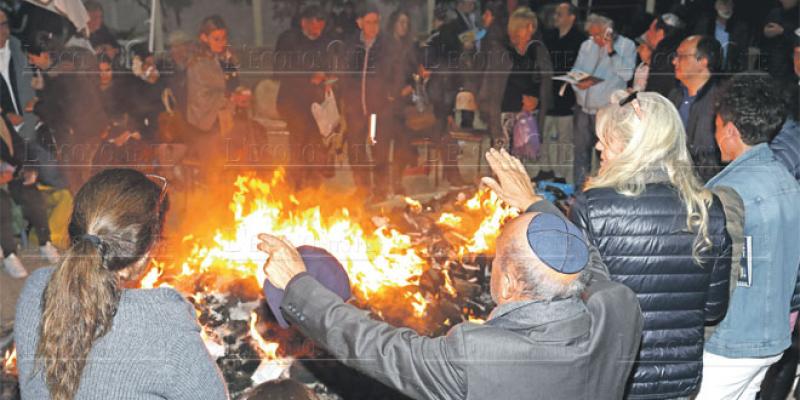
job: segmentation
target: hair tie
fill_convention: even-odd
[[[79,237],[79,239],[84,240],[91,242],[94,246],[99,248],[102,242],[102,241],[98,236],[90,234],[84,234]]]

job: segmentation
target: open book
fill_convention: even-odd
[[[571,71],[565,75],[553,77],[552,79],[566,82],[572,84],[577,84],[580,82],[587,80],[591,80],[597,83],[602,82],[604,79],[596,77],[584,72],[578,71]]]

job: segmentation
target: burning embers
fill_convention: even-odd
[[[182,292],[195,304],[206,340],[223,370],[232,392],[243,390],[245,375],[260,382],[286,375],[291,356],[299,357],[314,356],[315,350],[293,331],[277,330],[264,306],[259,308],[260,286],[265,278],[261,267],[268,257],[255,249],[257,233],[265,232],[284,237],[297,246],[308,245],[324,248],[339,259],[350,277],[355,304],[394,324],[408,326],[424,334],[441,333],[463,320],[481,321],[492,302],[487,293],[486,258],[479,255],[492,252],[501,225],[518,212],[503,205],[493,192],[480,190],[471,197],[460,192],[424,204],[407,198],[405,210],[369,219],[363,210],[333,203],[338,197],[334,194],[317,193],[294,196],[283,184],[283,173],[277,170],[268,182],[251,177],[239,176],[234,184],[236,189],[229,207],[233,217],[228,230],[217,230],[210,243],[204,243],[191,235],[184,237],[181,244],[189,249],[185,256],[155,263],[140,282],[143,288],[170,286]]]

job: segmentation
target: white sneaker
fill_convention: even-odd
[[[60,255],[57,248],[53,246],[51,242],[48,241],[44,246],[40,246],[40,254],[47,259],[48,263],[52,265],[58,263],[60,259]]]
[[[25,278],[28,274],[28,273],[23,264],[15,254],[11,254],[10,256],[4,258],[3,262],[5,270],[11,277],[18,279]]]

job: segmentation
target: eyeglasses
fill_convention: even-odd
[[[697,53],[682,54],[676,53],[669,56],[673,59],[680,59],[692,57],[696,57],[697,55]]]
[[[161,186],[161,193],[160,191],[158,206],[162,204],[167,192],[168,180],[164,177],[159,175],[153,174],[148,174],[145,176],[159,186]]]

